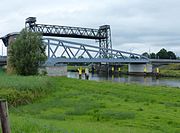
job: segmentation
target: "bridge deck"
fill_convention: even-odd
[[[81,62],[92,63],[90,62],[97,63],[107,62],[112,63],[122,63],[126,64],[131,63],[135,64],[136,63],[140,64],[143,63],[148,63],[148,61],[143,59],[139,60],[135,59],[125,59],[127,60],[121,59],[85,59],[87,58],[81,59],[72,59],[56,58],[51,58],[47,59],[51,61],[49,62],[53,62],[51,63],[59,61],[65,63],[70,63],[68,62],[74,63],[78,63],[80,62],[83,63]],[[158,63],[163,64],[161,63],[165,64],[176,63],[180,63],[180,60],[176,60],[160,59],[151,59],[150,58],[149,63],[155,64]],[[0,65],[5,65],[6,63],[7,58],[5,57],[1,58],[3,57],[0,57]],[[50,61],[46,61],[48,62]]]
[[[149,59],[150,63],[155,64],[156,63],[161,64],[165,64],[176,63],[180,63],[180,60],[176,60],[166,59],[150,59],[150,61]]]

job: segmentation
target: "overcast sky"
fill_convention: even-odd
[[[54,24],[60,25],[77,26],[95,28],[97,28],[101,25],[107,24],[111,25],[113,48],[125,51],[129,51],[138,53],[149,52],[158,52],[162,48],[173,51],[180,56],[180,0],[50,0],[15,0],[11,1],[5,0],[1,0],[0,7],[0,36],[3,36],[8,33],[13,32],[17,32],[21,30],[24,26],[25,18],[32,16],[37,17],[37,23]],[[0,46],[0,54],[2,53],[2,49]],[[2,46],[2,41],[0,43]]]

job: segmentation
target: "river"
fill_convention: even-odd
[[[101,75],[95,74],[91,75],[90,73],[89,80],[102,81],[121,82],[119,83],[134,83],[146,85],[151,86],[155,85],[162,86],[179,87],[180,89],[180,78],[164,78],[160,77],[162,78],[150,77],[139,76],[125,75],[120,75],[116,76],[110,75],[112,76]],[[70,78],[74,78],[78,79],[79,77],[78,78],[78,73],[76,72],[68,72],[68,77]],[[82,75],[82,79],[85,79],[85,77],[86,76]]]

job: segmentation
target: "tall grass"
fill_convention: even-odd
[[[24,76],[10,75],[6,75],[6,74],[1,68],[0,73],[0,98],[3,99],[7,99],[9,103],[15,106],[21,104],[25,104],[31,102],[48,93],[52,87],[51,81],[50,81],[48,77],[42,76]]]

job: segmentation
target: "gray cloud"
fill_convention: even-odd
[[[24,27],[24,21],[26,17],[31,16],[36,16],[38,20],[38,23],[42,23],[63,25],[67,25],[87,27],[97,28],[101,25],[106,24],[111,24],[113,47],[116,49],[127,51],[131,51],[139,53],[146,51],[157,51],[163,48],[174,51],[180,56],[180,41],[179,37],[180,33],[180,18],[180,7],[180,0],[153,0],[149,1],[143,0],[102,0],[104,1],[96,0],[65,0],[67,1],[59,0],[55,0],[51,1],[47,0],[30,0],[15,0],[10,2],[6,0],[2,0],[0,6],[0,36],[4,35],[10,32],[19,31]]]

